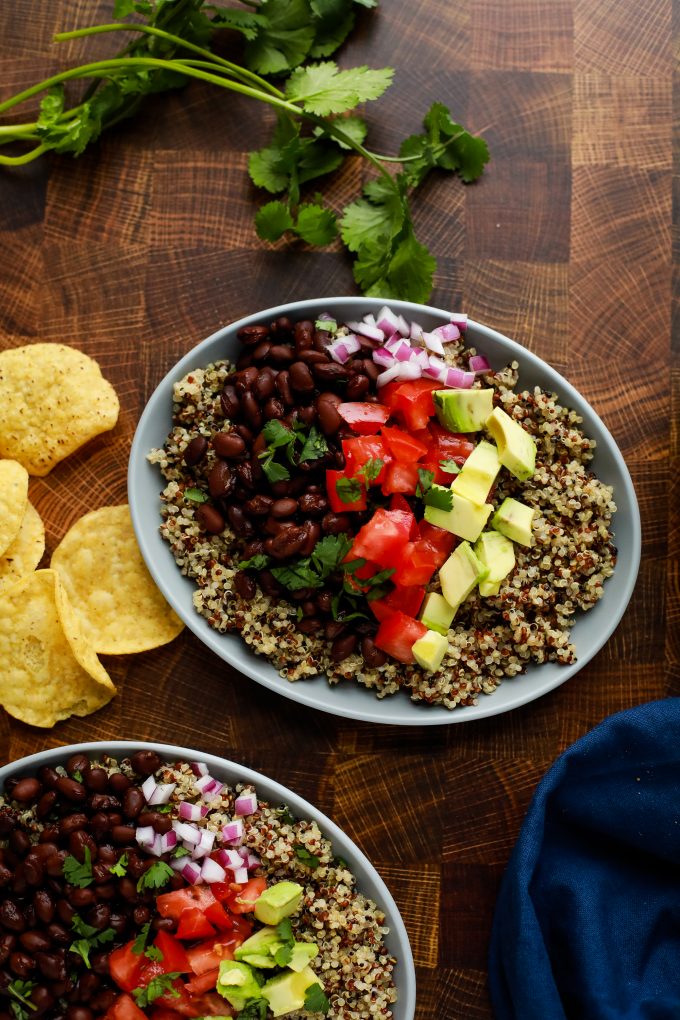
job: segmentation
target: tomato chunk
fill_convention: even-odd
[[[408,463],[400,462],[395,462],[388,465],[382,485],[382,491],[384,495],[390,495],[396,493],[415,495],[419,479],[418,470],[420,466],[417,462]]]
[[[438,568],[442,566],[452,551],[457,541],[456,537],[451,533],[424,520],[421,520],[418,525],[418,530],[420,539],[433,549],[436,554],[435,567]]]
[[[419,460],[428,454],[428,445],[406,432],[395,427],[384,427],[380,433],[390,452],[398,462],[409,463]]]
[[[162,930],[157,933],[153,944],[162,952],[163,957],[162,961],[165,973],[178,972],[188,972],[190,968],[189,962],[184,948],[175,936]]]
[[[453,459],[461,466],[474,449],[476,444],[469,439],[466,435],[453,433],[443,428],[438,422],[434,421],[429,424],[429,430],[432,436],[435,454],[439,460]]]
[[[202,911],[197,908],[187,908],[181,913],[177,933],[178,939],[191,940],[201,938],[205,938],[211,935],[215,934],[215,928],[210,922]]]
[[[191,969],[194,975],[201,976],[209,971],[217,969],[222,959],[233,959],[233,952],[244,940],[241,936],[234,935],[230,937],[218,936],[188,948],[187,953]]]
[[[326,470],[326,481],[327,493],[331,510],[337,514],[365,510],[367,505],[365,486],[362,481],[358,479],[359,491],[356,499],[347,501],[341,497],[347,494],[347,489],[343,492],[341,485],[341,493],[338,492],[338,483],[342,480],[344,484],[352,480],[352,475],[346,468],[344,471]],[[358,482],[353,482],[354,489]]]
[[[189,886],[159,895],[156,899],[156,908],[162,917],[168,917],[178,921],[183,910],[189,908],[196,908],[203,911],[210,904],[215,902],[215,898],[209,886],[202,884],[194,886]]]
[[[205,972],[203,974],[194,976],[186,985],[187,992],[192,996],[199,995],[216,987],[219,971],[219,967]]]
[[[232,900],[229,905],[231,912],[237,914],[252,912],[255,902],[266,888],[266,877],[256,877],[243,884]]]
[[[109,971],[114,982],[125,991],[130,991],[139,986],[141,972],[146,959],[142,954],[135,954],[132,949],[134,943],[131,941],[109,954]]]
[[[391,579],[394,583],[405,587],[425,585],[429,582],[436,568],[437,562],[437,551],[421,538],[414,542],[409,542],[402,550],[402,554]]]
[[[396,610],[381,622],[374,640],[376,646],[397,660],[404,663],[411,663],[415,661],[411,650],[414,643],[427,632],[427,628],[420,622]]]
[[[342,440],[342,447],[346,462],[345,469],[349,475],[355,475],[370,461],[375,461],[379,460],[383,462],[383,466],[375,478],[370,480],[370,484],[377,485],[383,480],[385,465],[392,459],[387,450],[380,436],[370,435]]]
[[[425,427],[430,419],[435,415],[435,410],[432,393],[442,387],[440,382],[422,378],[394,384],[392,383],[382,389],[381,396],[384,403],[403,420],[410,431],[416,431]]]
[[[399,611],[410,617],[416,616],[424,599],[425,593],[425,587],[415,585],[406,587],[398,585],[383,598],[375,600],[369,603],[370,607],[377,619],[381,621],[395,611]]]
[[[133,998],[130,995],[124,994],[119,996],[104,1016],[103,1020],[146,1020],[146,1016],[142,1010],[137,1006]]]
[[[379,508],[368,523],[361,528],[355,538],[347,559],[363,558],[374,562],[384,568],[392,567],[399,559],[403,545],[408,539],[411,525],[406,512],[387,510]]]
[[[361,435],[371,435],[377,433],[387,420],[390,412],[388,407],[378,403],[358,402],[341,403],[337,408],[338,412],[344,421],[356,432]]]
[[[228,915],[221,903],[216,902],[205,909],[204,914],[205,918],[216,928],[222,931],[232,931],[234,926],[233,921]]]

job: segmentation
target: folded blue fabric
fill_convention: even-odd
[[[489,983],[495,1020],[680,1020],[680,697],[651,703],[611,716],[566,751],[543,778],[531,804],[499,891],[490,947]]]

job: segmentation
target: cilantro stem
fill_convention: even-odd
[[[110,23],[99,26],[95,26],[54,34],[54,41],[61,42],[93,35],[118,31],[135,31],[160,38],[173,43],[178,47],[194,52],[208,59],[213,65],[218,64],[227,69],[238,79],[246,83],[250,83],[283,99],[284,94],[264,79],[253,72],[221,57],[180,37],[150,25],[119,23]]]
[[[42,144],[28,152],[16,157],[4,156],[0,155],[0,165],[18,166],[30,163],[49,149],[49,146]]]
[[[399,164],[406,164],[422,157],[417,154],[401,157],[394,157],[376,153],[373,153],[380,161]],[[432,148],[432,153],[437,156],[444,152],[446,148],[465,135],[470,132],[463,130],[448,138],[446,142]]]

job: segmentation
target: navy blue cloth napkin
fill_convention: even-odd
[[[651,703],[611,716],[563,753],[543,779],[531,804],[500,888],[490,946],[489,982],[495,1020],[680,1020],[680,697]]]

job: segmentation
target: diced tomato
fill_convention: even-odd
[[[232,959],[234,951],[244,940],[240,935],[232,935],[231,937],[221,936],[200,943],[188,949],[187,953],[193,974],[200,976],[219,967],[221,960],[226,959]]]
[[[403,548],[401,557],[391,578],[394,584],[407,587],[425,585],[429,582],[437,566],[437,551],[421,538],[416,541],[407,543]]]
[[[390,503],[390,510],[397,510],[408,513],[412,513],[410,505],[402,494],[397,493],[392,496]]]
[[[430,424],[429,428],[433,441],[434,451],[438,460],[454,459],[461,466],[477,445],[465,435],[450,432],[434,420]],[[451,480],[453,476],[449,476]]]
[[[154,1006],[151,1011],[150,1016],[151,1020],[181,1020],[181,1015],[173,1010],[162,1007],[158,1007]]]
[[[376,618],[380,621],[385,619],[392,614],[395,610],[391,609],[386,603],[385,599],[375,599],[369,602],[369,606]]]
[[[210,890],[215,898],[219,903],[223,903],[228,900],[233,894],[232,884],[224,882],[220,883],[211,883]]]
[[[140,975],[146,959],[142,954],[135,954],[132,950],[133,943],[132,941],[115,950],[109,955],[109,971],[114,982],[125,991],[130,991],[139,986]]]
[[[452,551],[457,541],[456,537],[446,530],[431,524],[425,520],[421,520],[418,525],[418,529],[420,537],[426,543],[436,552],[436,568],[439,568],[446,560]]]
[[[387,420],[389,416],[389,408],[379,403],[359,402],[349,402],[338,405],[337,410],[344,421],[357,433],[361,435],[371,435],[377,433]]]
[[[162,917],[168,917],[178,921],[183,910],[189,908],[196,908],[203,910],[216,900],[209,885],[200,884],[193,886],[189,886],[159,895],[156,899],[156,908]]]
[[[412,617],[416,616],[424,599],[425,593],[425,588],[421,586],[397,586],[382,599],[375,600],[369,603],[370,607],[377,619],[382,621],[385,617],[396,611],[402,612],[406,615]]]
[[[426,456],[428,451],[428,444],[420,441],[410,434],[395,427],[384,427],[380,433],[390,452],[398,462],[411,463],[419,460]]]
[[[337,484],[342,479],[351,479],[351,473],[346,469],[342,471],[330,470],[326,470],[326,484],[329,503],[332,511],[336,513],[344,513],[365,510],[367,505],[366,500],[366,493],[364,484],[360,481],[360,493],[355,500],[351,502],[345,502],[337,492]]]
[[[209,937],[211,935],[215,934],[215,928],[210,922],[202,911],[197,908],[187,908],[181,913],[177,933],[178,939],[190,940]]]
[[[204,914],[207,920],[216,928],[222,931],[232,931],[234,926],[232,920],[228,915],[221,903],[216,902],[205,909]]]
[[[437,484],[449,487],[455,476],[446,472],[441,468],[440,459],[436,456],[420,462],[418,466],[424,471],[430,471],[433,476],[432,481]]]
[[[169,989],[155,1000],[158,1005],[166,1007],[181,1014],[191,1016],[196,1015],[190,1011],[192,999],[186,989],[185,983],[180,979],[176,979],[171,982],[171,989]]]
[[[379,508],[368,523],[359,530],[347,558],[349,561],[360,557],[374,562],[385,569],[393,566],[398,559],[404,543],[408,540],[410,525],[404,512],[387,510]]]
[[[205,972],[203,974],[194,976],[186,985],[187,992],[191,995],[199,995],[216,987],[219,971],[219,967]]]
[[[441,383],[436,381],[422,378],[394,384],[388,384],[381,392],[381,399],[391,410],[402,418],[411,432],[424,428],[435,413],[435,409],[432,397],[434,391],[442,388]]]
[[[370,435],[342,440],[342,447],[346,462],[345,470],[349,476],[354,476],[365,465],[370,461],[381,460],[383,463],[383,467],[376,477],[369,484],[376,485],[381,483],[384,472],[384,466],[392,459],[387,450],[380,436]]]
[[[243,884],[230,903],[229,907],[232,912],[236,914],[252,912],[255,902],[266,888],[266,877],[255,877],[250,879],[247,883]]]
[[[142,1010],[137,1006],[133,998],[130,995],[124,994],[119,996],[104,1016],[103,1020],[146,1020],[146,1016]]]
[[[176,972],[184,973],[190,970],[189,961],[185,949],[178,940],[179,936],[175,937],[167,932],[160,930],[157,934],[154,940],[154,946],[162,952],[163,956],[162,962],[165,973]]]
[[[385,496],[395,493],[415,494],[419,479],[418,470],[420,466],[417,462],[408,463],[394,462],[387,467],[382,485],[382,491]]]
[[[411,663],[415,661],[411,650],[414,643],[427,632],[427,628],[420,622],[398,611],[396,611],[381,622],[374,640],[376,646],[400,662]]]
[[[219,1017],[236,1015],[235,1011],[230,1006],[226,999],[216,993],[207,992],[199,996],[195,996],[188,1000],[187,1004],[176,1008],[183,1016],[195,1018],[200,1017],[214,1016]]]

